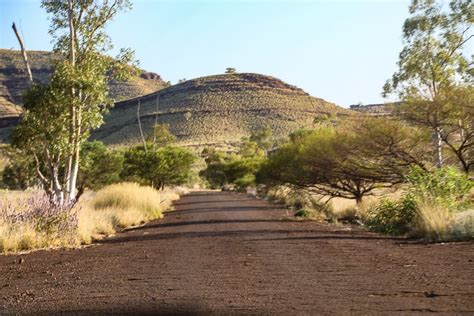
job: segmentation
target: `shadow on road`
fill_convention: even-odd
[[[282,222],[281,220],[269,219],[241,219],[237,220],[207,220],[179,222],[165,223],[158,223],[150,224],[140,227],[129,228],[123,231],[131,231],[148,229],[152,228],[173,227],[187,226],[196,225],[204,225],[223,224],[227,224],[250,223],[278,223]]]
[[[177,233],[161,233],[129,236],[123,235],[103,240],[99,243],[106,244],[145,241],[192,238],[206,238],[210,237],[214,238],[225,237],[247,237],[245,238],[262,236],[266,237],[277,236],[283,236],[261,239],[247,239],[247,241],[272,241],[297,239],[318,240],[335,240],[339,239],[358,240],[399,240],[399,238],[390,237],[375,235],[353,235],[349,233],[333,232],[325,232],[321,235],[321,231],[315,230],[302,230],[300,231],[292,229],[288,230],[263,229],[261,230],[237,230],[215,231],[175,232]],[[301,234],[309,234],[307,233],[320,234],[313,236],[307,236],[301,237],[288,235]]]
[[[254,211],[281,211],[281,209],[278,209],[272,206],[265,206],[261,207],[251,206],[237,206],[233,207],[228,207],[208,208],[210,207],[200,208],[184,209],[172,211],[165,212],[168,216],[174,214],[188,214],[195,213],[216,212],[233,212],[233,211],[237,212]]]

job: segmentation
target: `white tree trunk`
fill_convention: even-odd
[[[67,200],[70,202],[74,202],[76,198],[77,192],[76,186],[79,167],[79,157],[80,146],[79,142],[80,138],[80,116],[79,109],[73,104],[70,105],[70,143],[71,149],[68,161],[67,179],[66,190]],[[70,62],[72,67],[75,67],[76,57],[75,36],[74,13],[73,9],[74,7],[73,0],[68,0],[68,5],[69,9],[68,14],[70,42]],[[72,98],[76,98],[76,92],[74,88],[71,89]]]
[[[23,60],[25,64],[25,68],[26,68],[29,80],[30,83],[33,84],[33,78],[31,69],[27,56],[26,50],[23,42],[21,37],[16,28],[16,27],[15,23],[12,23],[12,28],[19,42],[22,54]]]
[[[437,127],[435,131],[435,158],[437,167],[440,168],[443,166],[442,144],[443,143],[442,138],[442,131],[440,127]]]

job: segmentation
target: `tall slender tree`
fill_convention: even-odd
[[[37,163],[37,173],[46,191],[55,203],[75,202],[77,194],[77,181],[79,169],[81,144],[87,139],[91,130],[101,125],[103,112],[114,103],[108,96],[107,82],[111,79],[122,80],[127,78],[134,67],[128,66],[134,56],[131,50],[122,50],[115,59],[105,55],[113,46],[105,31],[106,25],[116,16],[119,11],[131,8],[129,0],[44,0],[41,5],[51,16],[50,32],[55,42],[54,51],[59,57],[53,66],[54,71],[47,86],[34,85],[27,93],[24,102],[25,110],[20,123],[13,135],[13,144],[33,157]]]
[[[457,105],[446,101],[445,96],[458,86],[473,85],[474,64],[467,48],[468,42],[473,39],[474,5],[473,0],[451,0],[448,7],[434,0],[413,0],[409,10],[411,15],[405,22],[403,28],[403,34],[405,46],[400,54],[398,63],[399,69],[385,85],[383,94],[396,93],[404,103],[400,112],[408,119],[433,129],[436,165],[441,167],[444,161],[443,154],[443,143],[445,139],[445,125],[451,125]]]

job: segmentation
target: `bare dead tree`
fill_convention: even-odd
[[[140,100],[138,100],[137,111],[137,117],[140,134],[141,137],[144,145],[145,152],[147,152],[147,146],[145,137],[143,131],[141,123],[140,112],[141,104]]]
[[[26,68],[30,84],[33,84],[33,78],[30,65],[28,60],[26,50],[22,39],[20,35],[17,30],[15,23],[13,21],[12,26],[12,28],[17,38],[20,45],[22,55],[24,63],[25,63],[25,68]]]
[[[158,120],[159,102],[159,95],[158,93],[156,100],[156,105],[155,120],[153,128],[153,148],[155,147],[156,141],[156,125],[158,124]]]

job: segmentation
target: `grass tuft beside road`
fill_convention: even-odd
[[[50,208],[47,199],[42,193],[33,192],[16,195],[13,199],[9,196],[3,197],[0,202],[0,252],[6,253],[53,247],[74,247],[84,244],[90,244],[95,239],[114,234],[118,230],[133,226],[139,225],[151,220],[162,218],[163,212],[171,207],[172,201],[179,198],[179,194],[174,190],[157,191],[150,187],[144,187],[134,183],[118,183],[104,188],[96,193],[90,193],[72,208]]]

